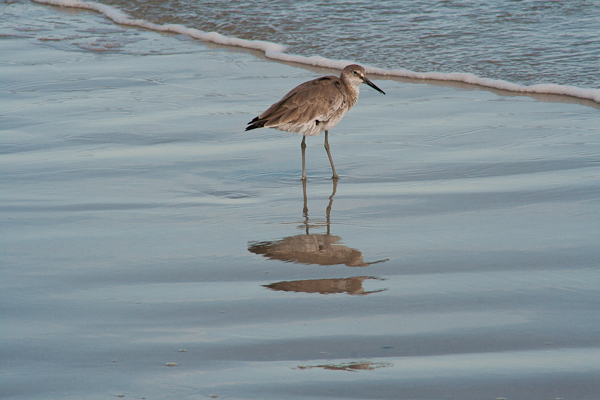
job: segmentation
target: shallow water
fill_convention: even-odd
[[[260,59],[247,53],[209,47],[183,38],[116,26],[97,14],[14,3],[1,32],[2,76],[0,155],[2,274],[1,286],[3,398],[30,399],[115,397],[156,399],[237,398],[314,398],[595,399],[600,391],[600,253],[598,228],[600,206],[599,113],[594,108],[407,81],[377,80],[386,97],[365,87],[357,105],[331,133],[330,143],[340,178],[335,186],[321,138],[308,138],[306,190],[300,180],[300,137],[272,130],[242,131],[247,121],[292,87],[317,73]]]

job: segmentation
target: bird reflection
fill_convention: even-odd
[[[365,262],[360,251],[341,244],[341,238],[330,234],[331,226],[330,217],[333,199],[337,189],[337,180],[333,179],[333,192],[329,199],[329,203],[326,210],[326,233],[312,234],[308,231],[311,227],[308,215],[306,188],[306,181],[303,180],[304,205],[303,214],[304,220],[302,226],[306,233],[287,237],[275,241],[251,242],[248,249],[251,253],[260,254],[269,259],[295,263],[325,265],[336,265],[343,264],[350,267],[362,267],[388,260],[382,260],[374,262]]]
[[[363,283],[366,279],[381,280],[382,278],[362,276],[358,277],[331,279],[320,279],[308,280],[286,281],[278,282],[262,286],[272,290],[281,291],[295,292],[314,293],[327,294],[346,293],[352,295],[364,295],[384,291],[388,289],[381,289],[370,291],[365,291],[363,287]]]
[[[377,363],[365,361],[360,362],[352,362],[340,364],[328,364],[311,366],[299,365],[297,369],[303,369],[322,368],[327,370],[346,371],[355,372],[363,370],[373,370],[377,368],[387,367],[391,367],[393,365],[390,363]]]
[[[306,181],[303,179],[303,192],[304,198],[303,221],[300,227],[305,231],[301,234],[287,237],[279,240],[259,242],[250,242],[248,250],[253,253],[262,255],[269,259],[295,263],[325,265],[345,265],[351,267],[364,267],[377,263],[387,261],[387,259],[373,262],[365,262],[361,251],[343,245],[340,237],[331,235],[331,226],[330,217],[333,199],[337,189],[337,180],[333,179],[333,188],[326,211],[326,233],[310,234],[310,228],[323,227],[323,223],[317,223],[309,221],[306,188]],[[343,293],[353,295],[364,295],[383,291],[388,289],[381,289],[367,292],[363,287],[364,280],[384,280],[380,278],[367,276],[357,276],[359,277],[286,281],[268,284],[262,286],[277,291],[331,294]]]

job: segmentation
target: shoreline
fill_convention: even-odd
[[[301,66],[324,68],[331,70],[342,70],[345,66],[355,62],[344,60],[332,60],[319,56],[303,56],[285,53],[286,46],[269,42],[234,38],[222,35],[216,32],[206,32],[176,24],[161,25],[142,20],[133,20],[126,14],[114,7],[90,1],[86,2],[79,0],[31,0],[35,3],[60,7],[70,7],[91,10],[99,13],[119,25],[136,27],[159,32],[181,34],[201,41],[260,52],[265,59]],[[387,70],[363,64],[368,74],[375,76],[415,80],[429,83],[448,82],[458,84],[462,84],[491,91],[498,94],[507,93],[529,96],[542,101],[555,101],[562,97],[578,100],[573,103],[600,109],[600,89],[578,88],[580,87],[552,84],[540,84],[525,86],[501,80],[481,77],[468,73],[448,73],[428,72],[422,73],[401,69]],[[569,100],[560,102],[571,103]]]

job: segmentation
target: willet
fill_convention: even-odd
[[[305,160],[306,136],[315,136],[325,131],[325,146],[331,165],[334,179],[338,178],[331,155],[328,140],[328,133],[356,103],[359,95],[359,85],[365,83],[381,93],[386,94],[366,77],[365,70],[362,66],[353,64],[345,67],[339,78],[335,76],[326,76],[303,83],[293,89],[279,101],[248,123],[246,131],[258,128],[267,127],[304,135],[301,143],[302,155],[302,179],[306,181]]]

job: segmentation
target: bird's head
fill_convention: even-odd
[[[360,84],[364,83],[381,93],[384,94],[386,93],[378,87],[366,77],[366,73],[364,67],[359,65],[353,64],[345,67],[341,75],[341,79],[357,89]]]

